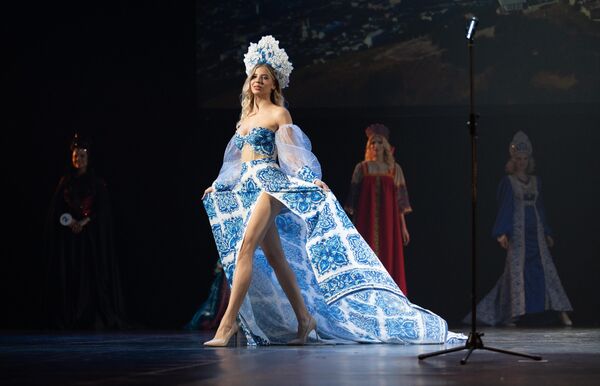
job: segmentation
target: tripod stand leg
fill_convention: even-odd
[[[467,348],[466,346],[459,346],[461,347],[456,347],[439,351],[434,352],[426,354],[422,354],[418,356],[418,359],[421,360],[431,357],[444,354],[463,350]]]
[[[527,358],[539,361],[540,359],[541,361],[542,357],[533,355],[515,352],[496,348],[490,347],[484,347],[486,346],[482,347],[482,348],[487,350],[506,354],[524,357]]]
[[[472,353],[476,348],[477,347],[471,347],[468,352],[466,356],[460,361],[461,365],[462,365],[466,364],[468,359]]]

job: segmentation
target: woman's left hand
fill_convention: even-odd
[[[312,182],[320,188],[328,192],[330,191],[329,187],[322,181],[318,179],[317,179]]]
[[[402,231],[403,245],[406,246],[409,244],[410,240],[410,236],[408,231],[406,227],[403,227]]]
[[[89,223],[90,219],[91,218],[87,217],[82,220],[73,222],[71,226],[71,229],[73,233],[77,234],[81,233],[84,227]]]
[[[209,186],[204,192],[201,198],[203,200],[209,193],[213,193],[215,190],[216,189],[212,186]]]

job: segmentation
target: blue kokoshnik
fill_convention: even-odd
[[[231,285],[238,255],[245,232],[258,198],[263,192],[272,196],[285,205],[275,220],[285,256],[296,276],[300,289],[309,311],[317,321],[320,336],[337,341],[407,343],[441,343],[461,340],[460,336],[448,332],[446,322],[439,316],[409,302],[347,216],[334,195],[303,179],[285,174],[272,157],[241,163],[241,177],[231,189],[212,192],[203,200],[227,279]],[[293,311],[260,247],[254,254],[252,280],[249,291],[240,310],[241,325],[250,344],[274,344],[283,343],[296,336],[297,322]]]

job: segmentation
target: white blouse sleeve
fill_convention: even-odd
[[[227,145],[224,156],[223,163],[218,176],[212,185],[217,191],[230,190],[235,184],[240,177],[241,167],[241,152],[235,144],[235,134]]]
[[[322,174],[320,165],[316,157],[312,152],[311,142],[298,126],[291,124],[286,124],[279,127],[275,134],[275,142],[277,150],[279,163],[280,167],[286,174],[297,177],[308,182],[313,182],[317,179],[321,179]]]

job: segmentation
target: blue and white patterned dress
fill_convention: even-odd
[[[272,196],[285,205],[275,220],[285,255],[296,277],[309,312],[317,319],[319,337],[336,342],[436,343],[457,343],[463,341],[464,335],[448,332],[446,321],[432,312],[410,303],[395,283],[371,249],[352,224],[333,193],[324,191],[312,183],[321,173],[319,164],[311,149],[310,141],[298,127],[290,124],[282,126],[275,132],[266,128],[258,127],[251,129],[245,136],[236,132],[226,150],[223,167],[214,185],[216,191],[207,195],[203,200],[227,279],[231,285],[238,255],[247,225],[253,213],[258,198],[263,192]],[[254,254],[252,282],[239,314],[241,326],[250,345],[262,345],[283,343],[296,336],[297,322],[293,310],[263,252],[259,247]],[[252,151],[263,158],[241,163],[241,151],[245,146],[250,146]]]
[[[521,316],[550,310],[555,311],[572,311],[572,307],[560,280],[546,241],[546,236],[552,233],[546,221],[544,206],[541,197],[541,179],[532,175],[526,184],[512,174],[501,179],[498,190],[499,210],[492,234],[496,238],[505,235],[509,238],[509,243],[504,271],[494,287],[480,302],[477,307],[477,318],[480,322],[490,325],[506,324],[514,322]],[[470,314],[463,321],[470,323]]]

